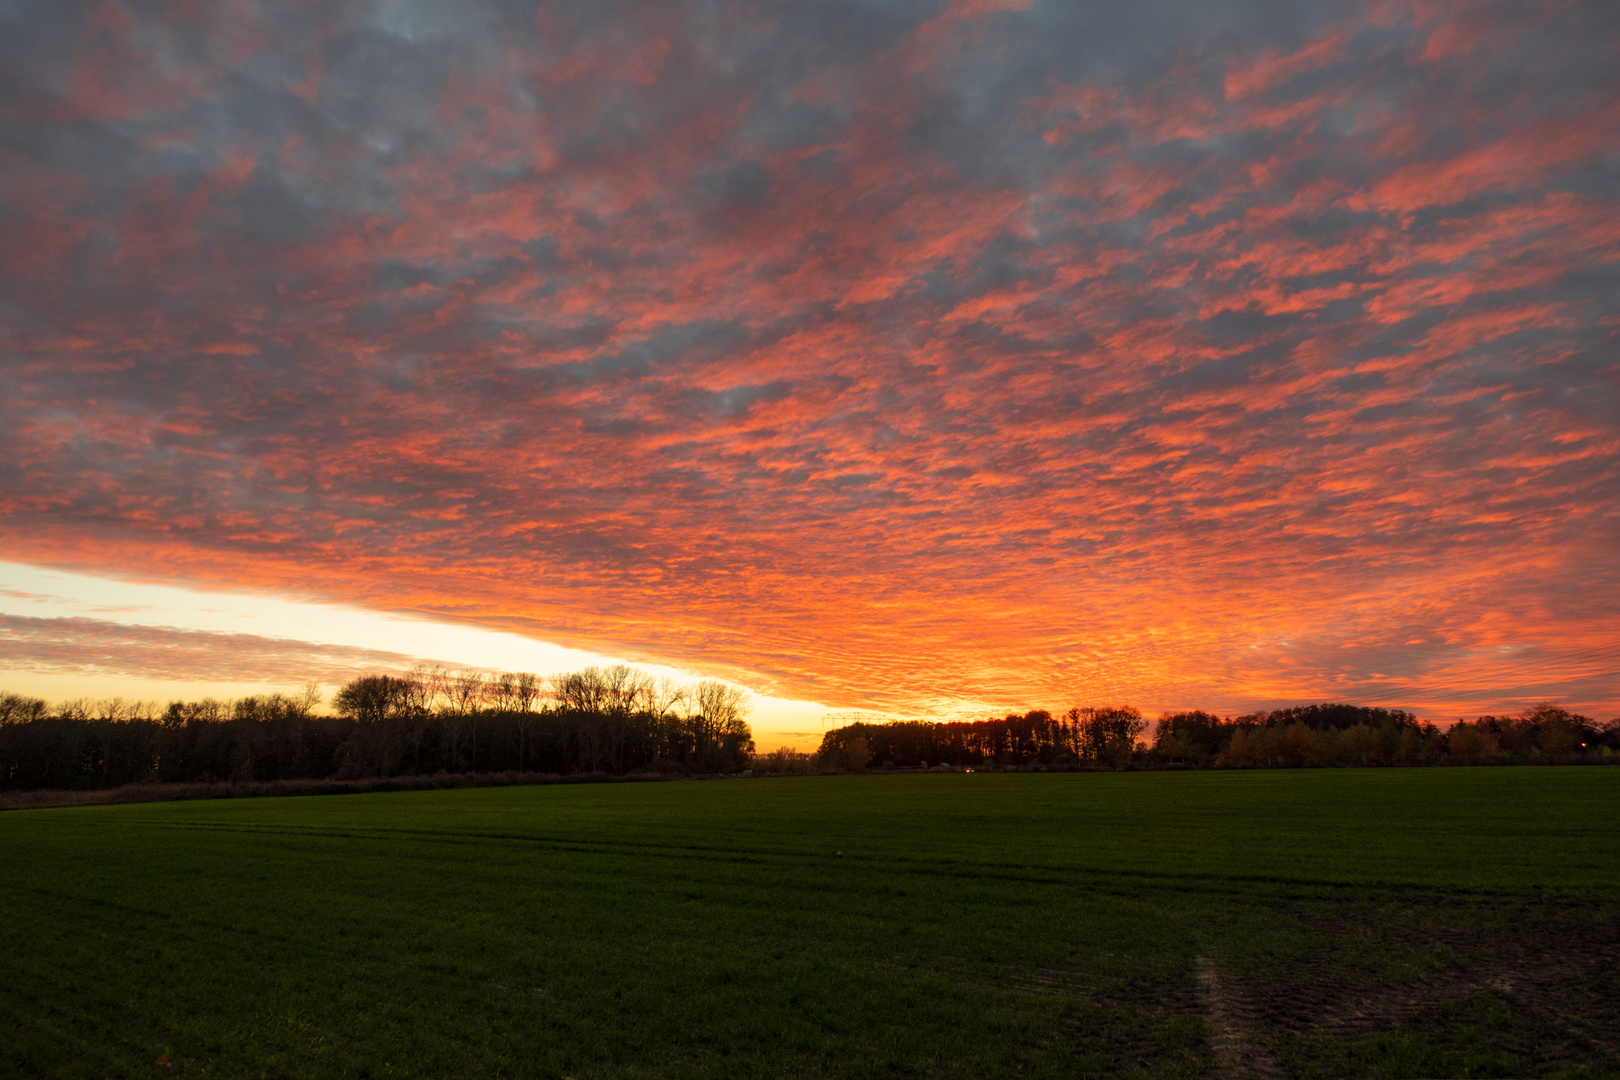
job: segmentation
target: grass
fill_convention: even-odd
[[[1183,773],[919,775],[504,788],[26,810],[0,814],[0,1074],[28,1076],[603,1076],[1568,1075],[1620,1072],[1620,833],[1620,769],[1544,768]]]

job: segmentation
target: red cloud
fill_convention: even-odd
[[[1252,62],[1230,68],[1224,80],[1226,97],[1233,100],[1266,92],[1305,72],[1321,68],[1341,57],[1348,40],[1345,30],[1336,29],[1322,39],[1310,43],[1286,55],[1279,55],[1276,49],[1266,49]]]
[[[1616,118],[1613,81],[1470,71],[1530,33],[1578,51],[1586,8],[1502,23],[1468,55],[1427,58],[1441,14],[1352,20],[1236,51],[1215,36],[1115,67],[1066,66],[1041,44],[1043,14],[819,30],[811,41],[738,8],[699,26],[654,8],[631,19],[506,26],[470,43],[430,27],[377,30],[323,11],[320,26],[204,24],[219,45],[162,66],[132,46],[111,58],[100,86],[131,85],[132,112],[72,114],[126,157],[112,168],[61,153],[8,159],[0,266],[8,306],[2,535],[10,558],[301,591],[478,622],[568,643],[736,673],[787,696],[902,710],[1116,698],[1213,707],[1370,693],[1438,707],[1466,689],[1511,697],[1533,683],[1486,663],[1495,648],[1534,658],[1614,638],[1615,329],[1603,302],[1620,261],[1615,194],[1604,184]],[[213,57],[244,39],[259,42],[276,107],[243,98]],[[1569,694],[1610,703],[1599,671],[1555,666]],[[336,61],[362,45],[390,63],[376,85]],[[139,20],[95,34],[162,40]],[[103,63],[93,34],[62,62]],[[318,71],[319,93],[287,94],[286,82]]]

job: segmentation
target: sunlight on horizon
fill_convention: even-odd
[[[626,664],[653,675],[689,682],[709,677],[706,673],[567,647],[495,630],[301,597],[197,588],[96,575],[0,561],[0,615],[36,619],[90,619],[123,626],[177,630],[188,634],[249,635],[284,642],[349,649],[364,641],[366,650],[395,653],[405,660],[500,671],[529,671],[548,676],[593,665]],[[224,680],[200,674],[195,679],[155,677],[128,671],[47,670],[0,658],[0,688],[57,701],[82,697],[164,701],[207,696],[236,697],[296,687],[306,681],[290,671],[288,680]],[[785,744],[802,748],[806,741],[819,738],[821,719],[832,710],[824,704],[762,695],[749,689],[753,708],[748,718],[762,751]],[[327,703],[339,684],[321,681]]]

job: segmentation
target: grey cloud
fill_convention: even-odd
[[[241,634],[212,633],[172,628],[130,625],[83,618],[46,619],[0,614],[0,669],[177,680],[283,683],[293,685],[310,680],[338,684],[366,671],[403,671],[420,658],[392,652]]]
[[[647,568],[681,581],[682,538],[621,543],[619,535],[748,500],[741,566],[788,557],[778,523],[847,514],[849,527],[902,538],[926,513],[1016,517],[1050,490],[1067,493],[1047,514],[1074,523],[1093,499],[1140,545],[1217,531],[1190,509],[1272,496],[1277,473],[1235,467],[1175,502],[1167,461],[1234,461],[1293,446],[1303,485],[1329,446],[1372,452],[1424,424],[1433,462],[1460,476],[1498,459],[1505,425],[1611,432],[1615,393],[1606,316],[1620,269],[1587,226],[1557,222],[1595,246],[1579,256],[1534,250],[1536,225],[1495,239],[1527,272],[1489,277],[1487,251],[1449,252],[1439,244],[1460,218],[1485,231],[1490,215],[1620,199],[1614,152],[1466,189],[1442,207],[1351,208],[1391,171],[1367,133],[1384,115],[1412,121],[1412,164],[1443,163],[1518,123],[1566,120],[1614,91],[1599,3],[1560,7],[1504,53],[1418,64],[1423,35],[1408,20],[1375,27],[1351,3],[1043,4],[939,26],[930,42],[910,34],[943,3],[700,6],[476,4],[462,12],[403,2],[268,10],[259,54],[235,60],[230,9],[214,4],[188,22],[136,4],[141,51],[97,53],[117,33],[86,30],[89,4],[10,4],[0,20],[0,430],[5,507],[46,528],[145,530],[219,551],[317,551],[340,567],[375,543],[444,572],[515,551],[592,566],[591,542],[615,573]],[[1287,106],[1320,88],[1343,102],[1274,128],[1227,98],[1223,76],[1264,55],[1286,55],[1345,23],[1344,57],[1281,81],[1251,104]],[[1519,508],[1573,489],[1600,518],[1613,453],[1561,458],[1551,444],[1530,455],[1539,481],[1501,494]],[[105,75],[111,100],[139,104],[130,116],[67,115],[71,71]],[[1543,315],[1470,338],[1458,327],[1538,306]],[[1261,518],[1328,506],[1305,498],[1291,507],[1233,512],[1232,535]],[[1158,141],[1191,108],[1209,108],[1207,130]],[[1107,90],[1080,125],[1064,94]],[[1456,266],[1392,264],[1390,254],[1420,248]],[[1451,329],[1460,343],[1419,362],[1418,343]],[[1488,284],[1443,295],[1424,289],[1478,272]],[[1347,283],[1366,295],[1273,304]],[[1348,545],[1361,518],[1321,518]],[[795,581],[841,582],[836,559]],[[1504,25],[1528,24],[1521,9],[1489,6]]]

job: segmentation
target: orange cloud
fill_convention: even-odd
[[[42,110],[0,109],[6,149],[0,268],[6,311],[0,529],[10,559],[302,592],[515,630],[554,641],[730,673],[783,696],[904,712],[1110,699],[1223,708],[1363,694],[1438,708],[1557,691],[1590,708],[1620,706],[1601,668],[1554,660],[1615,639],[1617,414],[1610,297],[1620,266],[1612,172],[1616,85],[1592,30],[1594,6],[1460,11],[1489,34],[1462,52],[1436,47],[1451,15],[1360,12],[1274,29],[1237,4],[1231,30],[1156,31],[1037,8],[991,19],[952,7],[937,21],[809,7],[797,23],[726,5],[701,20],[650,5],[611,19],[552,12],[539,24],[479,5],[449,23],[404,8],[375,19],[319,6],[246,25],[219,11],[187,31],[149,15],[60,36],[43,22],[18,84]],[[54,74],[78,63],[140,107],[99,112]],[[1527,74],[1513,50],[1557,46],[1571,74]],[[1530,677],[1491,665],[1498,649],[1545,667]],[[216,59],[247,41],[254,61],[229,71]]]

